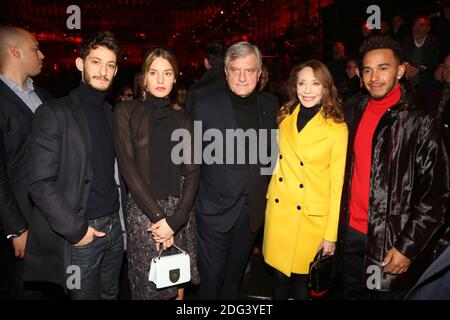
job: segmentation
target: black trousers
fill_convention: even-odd
[[[14,250],[10,239],[6,240],[6,236],[1,229],[0,232],[0,300],[10,299],[23,300],[62,300],[68,298],[64,294],[62,288],[55,284],[43,282],[24,282],[23,280],[24,260],[14,257]]]
[[[347,227],[347,233],[345,242],[344,257],[343,284],[343,298],[349,300],[398,300],[403,299],[407,292],[407,290],[399,290],[387,292],[373,290],[369,290],[362,282],[364,270],[364,261],[366,249],[367,237],[366,235],[348,226]]]
[[[278,270],[274,269],[273,278],[274,283],[273,290],[273,300],[288,300],[291,296],[295,300],[307,300],[310,298],[307,287],[308,281],[308,275],[302,274],[292,274],[290,278]]]
[[[231,230],[224,233],[212,230],[208,226],[202,225],[198,220],[198,259],[201,282],[199,289],[199,298],[204,300],[215,299],[213,300],[221,299],[234,300],[238,298],[239,285],[247,263],[251,247],[256,234],[250,228],[248,206],[245,205]]]

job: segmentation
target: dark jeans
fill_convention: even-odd
[[[95,238],[90,244],[81,246],[72,246],[72,265],[80,267],[81,282],[81,288],[70,290],[70,298],[76,300],[112,300],[118,298],[119,290],[119,279],[123,256],[123,238],[119,215],[116,213],[112,215],[88,221],[89,226],[106,234],[104,237]]]
[[[273,268],[274,281],[273,300],[288,300],[292,296],[296,300],[306,300],[310,299],[307,286],[308,282],[308,275],[304,274],[291,274],[291,277],[289,277],[277,270]],[[290,294],[290,289],[292,289],[292,294]]]
[[[348,226],[347,227],[347,233],[345,242],[344,257],[344,272],[343,276],[344,286],[344,299],[351,300],[399,300],[403,298],[407,291],[405,290],[401,290],[386,292],[373,290],[369,290],[362,282],[364,270],[364,261],[366,249],[367,237],[366,235]]]

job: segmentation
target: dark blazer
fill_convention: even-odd
[[[439,59],[440,47],[438,39],[432,35],[428,35],[423,47],[422,65],[426,66],[428,68],[426,70],[419,72],[420,83],[417,88],[419,94],[428,96],[432,90],[436,90],[437,83],[434,78],[434,72],[437,67],[439,63]],[[412,52],[415,45],[412,37],[409,37],[404,40],[402,48],[404,56],[404,61],[410,62],[412,57]]]
[[[422,275],[414,286],[405,297],[406,300],[450,300],[450,247],[447,248],[427,269]]]
[[[225,164],[225,154],[223,154],[223,164],[209,164],[203,163],[200,172],[200,184],[196,202],[199,224],[207,226],[221,232],[227,232],[234,224],[245,203],[244,195],[248,192],[249,200],[250,227],[254,232],[263,224],[266,201],[265,195],[270,176],[264,176],[260,174],[261,164],[251,165]],[[229,94],[227,88],[217,88],[213,91],[209,91],[208,95],[200,96],[191,109],[191,118],[195,121],[202,121],[202,133],[209,129],[218,129],[225,138],[225,129],[236,129],[237,125]],[[276,115],[278,107],[278,100],[257,92],[257,106],[259,113],[260,129],[272,129],[276,127]],[[195,133],[195,127],[198,123],[193,125]]]
[[[28,196],[28,192],[27,161],[28,161],[27,150],[34,114],[29,108],[4,82],[0,80],[0,224],[4,230],[5,234],[13,234],[27,227],[29,218],[31,214],[31,202]],[[49,93],[39,88],[35,87],[35,91],[43,103],[51,97]]]
[[[224,70],[224,63],[219,63],[206,72],[197,82],[190,87],[187,96],[185,108],[186,112],[190,112],[191,107],[196,101],[199,97],[205,95],[208,91],[213,90],[217,87],[226,88],[226,76]]]
[[[72,91],[69,96],[54,100],[44,104],[36,111],[29,151],[33,156],[29,163],[30,184],[29,189],[30,195],[36,206],[33,211],[25,258],[25,280],[32,281],[46,281],[60,284],[65,287],[66,271],[70,264],[71,250],[72,245],[80,241],[87,231],[88,225],[84,216],[90,188],[90,183],[94,173],[92,169],[90,153],[92,148],[88,123],[84,113],[81,109],[77,88]],[[112,108],[106,102],[103,107],[110,125],[112,125]]]
[[[429,71],[430,70],[434,72],[434,69],[438,66],[439,60],[439,42],[437,38],[429,34],[423,45],[423,65],[427,67]],[[405,61],[409,62],[411,58],[413,49],[415,45],[413,37],[408,37],[403,41],[402,46],[404,58]]]

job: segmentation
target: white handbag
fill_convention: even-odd
[[[152,259],[150,267],[149,277],[149,281],[153,281],[158,289],[176,285],[190,281],[191,277],[190,266],[190,259],[189,254],[174,244],[173,246],[178,249],[182,253],[165,256],[161,256],[163,250],[160,250],[158,256]]]

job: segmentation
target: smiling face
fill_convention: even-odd
[[[404,73],[404,68],[395,57],[393,51],[390,49],[376,49],[367,52],[364,56],[363,61],[362,78],[364,85],[373,99],[382,99],[397,85]]]
[[[238,96],[245,97],[251,94],[257,85],[261,71],[258,63],[258,59],[256,55],[252,53],[245,56],[241,58],[237,58],[228,62],[225,71],[228,85],[233,92]]]
[[[84,60],[80,58],[77,58],[76,63],[77,68],[82,72],[82,80],[88,85],[94,89],[102,92],[108,90],[112,83],[112,81],[117,72],[117,57],[114,51],[102,46],[98,46],[97,48],[91,50]]]
[[[324,92],[324,86],[317,80],[311,67],[306,67],[299,71],[297,79],[297,96],[302,106],[309,108],[314,106],[322,100]]]
[[[153,95],[160,98],[163,98],[169,95],[172,89],[175,82],[175,73],[173,67],[168,60],[162,57],[156,57],[150,66],[147,74],[146,85],[146,89]]]

